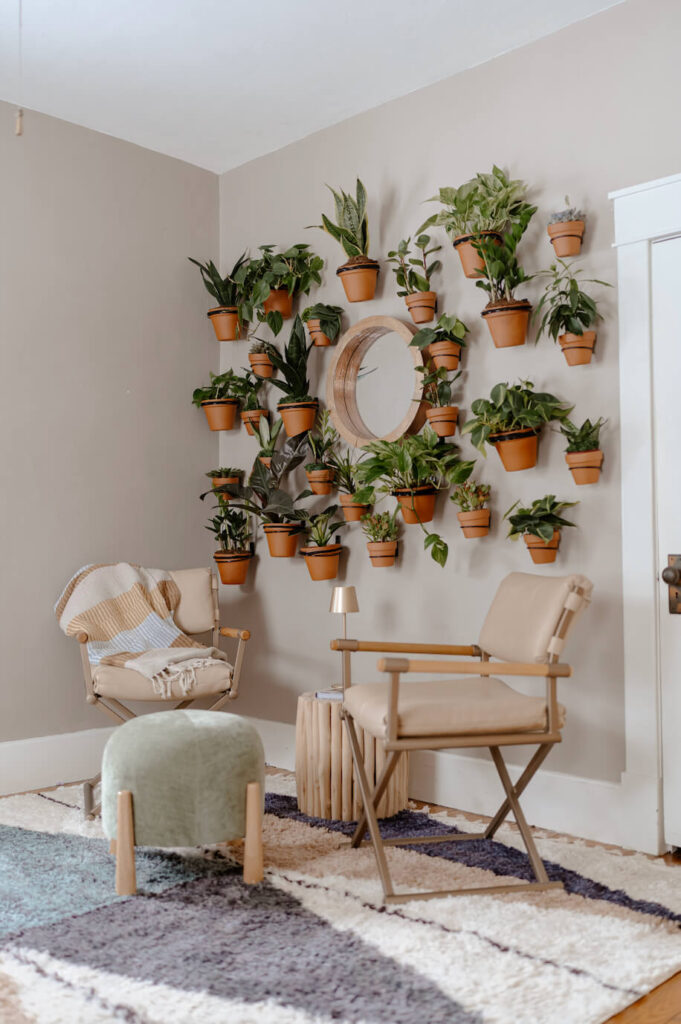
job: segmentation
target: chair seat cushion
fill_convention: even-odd
[[[398,736],[407,737],[527,732],[545,729],[548,722],[545,697],[530,697],[517,692],[497,678],[476,676],[430,681],[400,681],[398,711]],[[376,737],[384,737],[386,733],[389,693],[389,683],[353,684],[346,692],[344,705],[360,727]],[[564,724],[565,708],[559,704],[559,728]]]
[[[210,664],[195,670],[195,684],[187,694],[183,693],[180,686],[174,681],[171,687],[170,698],[165,697],[154,691],[151,680],[135,670],[107,665],[100,665],[93,669],[93,684],[95,693],[99,696],[116,698],[122,700],[147,701],[194,699],[226,692],[231,686],[231,677],[229,663]]]

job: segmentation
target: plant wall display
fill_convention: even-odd
[[[195,389],[191,400],[195,406],[203,409],[210,429],[214,431],[233,429],[239,402],[239,398],[234,395],[233,390],[235,375],[231,369],[224,373],[217,375],[210,373],[210,382],[208,386]]]
[[[301,317],[296,316],[291,331],[290,337],[282,355],[274,346],[270,346],[267,351],[273,365],[279,373],[279,378],[271,381],[272,385],[282,391],[285,396],[278,402],[278,408],[284,422],[284,428],[290,437],[309,430],[313,427],[318,409],[318,400],[309,394],[310,385],[307,373],[309,353],[314,343],[307,344]]]
[[[576,269],[559,259],[543,275],[549,278],[547,286],[537,306],[535,317],[539,320],[538,337],[545,333],[560,344],[569,366],[588,364],[591,360],[596,340],[595,324],[600,317],[595,301],[580,288],[581,268]],[[581,283],[596,284],[609,288],[608,282],[595,279],[581,279]]]
[[[444,314],[438,320],[435,328],[421,328],[414,336],[410,344],[420,350],[426,359],[430,360],[436,369],[444,368],[449,371],[458,369],[462,347],[466,345],[465,336],[468,332],[466,325],[455,316]]]
[[[330,420],[329,411],[324,409],[315,429],[309,433],[307,437],[312,457],[311,461],[305,465],[306,476],[313,494],[320,495],[327,495],[331,493],[334,487],[335,469],[333,458],[335,448],[339,440],[339,436]]]
[[[534,563],[543,564],[555,561],[560,541],[561,529],[565,527],[573,527],[577,525],[560,515],[564,510],[575,506],[577,502],[558,501],[554,495],[546,495],[542,498],[537,499],[528,507],[521,507],[518,501],[513,504],[505,514],[504,518],[508,520],[510,525],[508,537],[516,541],[522,535]]]
[[[567,419],[560,426],[561,432],[568,441],[565,458],[576,484],[581,485],[597,483],[599,478],[604,456],[600,446],[600,431],[605,421],[601,418],[593,422],[587,419],[579,427]]]
[[[208,310],[207,316],[211,321],[218,341],[232,341],[242,336],[242,323],[243,307],[249,298],[249,286],[242,272],[248,262],[245,252],[237,261],[230,272],[223,277],[219,272],[212,260],[204,263],[191,257],[187,258],[199,268],[205,288],[216,302],[216,306]]]
[[[434,319],[437,303],[437,294],[431,287],[431,277],[441,269],[441,262],[437,259],[429,262],[429,257],[434,253],[440,251],[441,246],[431,246],[431,240],[429,235],[422,233],[414,240],[414,247],[420,255],[413,256],[410,248],[411,238],[401,240],[397,248],[388,252],[388,261],[394,264],[393,269],[398,287],[398,296],[403,297],[413,321],[417,324],[430,322]]]
[[[399,528],[398,517],[399,507],[391,513],[387,512],[363,515],[361,520],[363,532],[367,538],[367,546],[372,566],[377,567],[391,567],[395,562],[397,552]]]
[[[547,231],[557,257],[561,258],[577,256],[580,252],[585,228],[585,215],[582,210],[571,206],[569,196],[565,197],[566,208],[552,213],[549,219]]]
[[[469,479],[454,489],[449,498],[459,510],[457,515],[464,537],[469,539],[485,536],[489,533],[491,518],[491,514],[488,505],[491,489],[489,485],[478,483]]]
[[[488,327],[495,347],[501,348],[518,346],[525,343],[532,306],[527,299],[516,298],[515,290],[518,286],[531,280],[533,275],[527,275],[518,261],[516,254],[517,247],[536,209],[524,203],[522,210],[500,240],[483,237],[474,239],[473,245],[483,262],[476,285],[488,294],[489,300],[481,315]]]
[[[242,512],[221,502],[215,514],[209,521],[208,530],[214,534],[218,547],[214,557],[223,583],[235,585],[245,583],[251,558],[250,543],[250,530],[248,516]]]
[[[327,347],[333,343],[340,334],[343,310],[341,307],[320,303],[306,308],[303,312],[301,319],[308,327],[310,338],[316,347]]]
[[[358,177],[356,184],[356,193],[354,198],[343,190],[330,189],[334,199],[335,213],[335,222],[322,213],[322,225],[312,225],[328,232],[340,244],[349,259],[335,271],[340,278],[349,302],[367,301],[374,298],[379,269],[378,262],[369,256],[369,238],[368,219],[366,210],[367,196],[365,187]]]
[[[332,539],[339,529],[343,528],[348,524],[342,519],[335,518],[338,506],[333,504],[323,511],[307,515],[305,528],[307,532],[309,543],[300,550],[305,560],[311,580],[317,581],[333,579],[337,577],[342,546],[336,543],[332,543]]]

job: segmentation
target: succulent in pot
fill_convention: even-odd
[[[209,310],[207,315],[213,326],[217,341],[232,341],[241,337],[243,333],[242,315],[244,302],[247,300],[248,286],[239,272],[249,263],[244,252],[234,265],[231,271],[223,277],[212,260],[203,263],[191,257],[187,258],[199,268],[205,288],[218,304]]]
[[[261,339],[257,339],[251,344],[248,355],[249,362],[254,373],[259,377],[264,379],[268,379],[272,377],[274,373],[274,368],[269,355],[268,350],[270,343]]]
[[[335,481],[339,494],[339,499],[343,513],[346,522],[356,522],[361,520],[362,516],[368,512],[373,504],[375,497],[374,489],[370,486],[361,487],[358,475],[358,468],[363,456],[358,457],[348,452],[341,455],[333,453],[329,460],[335,471]]]
[[[280,417],[271,426],[267,418],[262,418],[258,423],[253,425],[253,432],[259,443],[259,450],[257,459],[269,469],[276,450],[278,437],[283,427],[283,422]]]
[[[219,488],[225,485],[230,485],[234,486],[239,484],[243,476],[243,469],[232,467],[222,467],[208,471],[205,475],[210,479],[213,488]],[[231,498],[227,492],[221,492],[217,495],[219,500],[228,502]]]
[[[211,372],[209,386],[195,389],[192,396],[192,401],[195,406],[203,409],[210,429],[214,431],[233,429],[239,402],[239,398],[234,395],[233,390],[235,375],[231,369],[217,376]]]
[[[555,561],[560,541],[562,527],[573,527],[577,525],[561,516],[561,512],[579,503],[556,500],[555,495],[547,495],[537,499],[528,507],[521,507],[518,500],[507,510],[504,517],[510,524],[508,537],[516,541],[522,535],[534,563],[539,564],[551,563]]]
[[[368,217],[366,212],[367,196],[366,189],[357,177],[355,198],[343,190],[330,189],[334,199],[336,222],[331,221],[326,215],[322,214],[322,225],[313,225],[324,230],[339,242],[348,258],[347,262],[340,266],[336,272],[340,278],[349,302],[367,301],[374,298],[379,269],[379,263],[368,256],[369,246]]]
[[[489,534],[491,515],[488,505],[491,491],[490,485],[481,484],[469,479],[456,487],[450,496],[450,500],[459,508],[457,515],[463,534],[465,538],[477,538]]]
[[[466,345],[465,336],[468,332],[467,326],[454,315],[443,314],[438,320],[434,328],[425,327],[416,332],[410,344],[423,352],[425,358],[430,359],[434,367],[438,369],[443,368],[449,371],[458,369],[462,347]]]
[[[278,409],[282,417],[286,433],[291,437],[309,430],[313,427],[318,409],[318,400],[309,394],[310,383],[307,374],[308,357],[314,343],[307,344],[301,317],[296,316],[291,331],[289,341],[285,347],[283,355],[271,345],[268,351],[271,361],[279,373],[279,379],[272,379],[272,384],[285,394],[278,404]]]
[[[506,470],[512,472],[531,468],[536,465],[538,453],[538,434],[543,425],[552,421],[563,422],[573,408],[549,393],[536,392],[532,381],[522,381],[518,384],[499,383],[492,388],[489,399],[476,399],[471,406],[473,417],[466,422],[461,430],[462,435],[470,433],[473,445],[486,456],[486,445],[494,445]]]
[[[377,567],[389,567],[394,565],[397,553],[399,527],[398,518],[398,507],[392,513],[387,512],[363,515],[361,520],[362,530],[367,538],[367,546],[372,566]]]
[[[429,234],[421,233],[414,241],[414,247],[421,255],[413,257],[410,250],[411,238],[404,239],[399,242],[397,249],[388,252],[388,261],[394,264],[393,269],[398,287],[398,296],[404,297],[413,322],[417,324],[431,322],[434,318],[437,305],[437,294],[431,287],[431,279],[433,274],[441,269],[441,262],[437,259],[429,263],[428,257],[440,250],[442,246],[430,246],[431,240]]]
[[[557,257],[561,258],[577,256],[580,252],[585,228],[585,215],[583,211],[570,205],[569,196],[565,196],[566,208],[552,213],[548,221],[547,231]]]
[[[308,327],[310,338],[316,347],[326,347],[332,344],[340,334],[343,310],[341,307],[320,303],[307,307],[303,312],[301,319]]]
[[[304,243],[297,243],[282,251],[276,251],[275,246],[270,244],[259,246],[261,255],[256,271],[259,281],[268,286],[268,293],[262,304],[262,309],[259,319],[264,319],[272,326],[269,316],[274,313],[278,313],[284,321],[293,315],[292,307],[293,297],[297,294],[309,294],[312,284],[321,284],[321,271],[324,265],[323,259],[312,251],[309,245]]]
[[[592,423],[588,418],[578,427],[567,418],[560,426],[560,431],[568,441],[565,457],[566,462],[577,485],[593,484],[598,482],[604,457],[603,452],[600,448],[600,431],[605,422],[602,417]]]
[[[215,515],[209,520],[209,524],[206,528],[214,534],[219,547],[214,556],[222,583],[236,585],[245,583],[252,554],[250,544],[251,534],[248,516],[244,512],[221,503]]]
[[[518,286],[531,280],[534,275],[527,275],[519,263],[516,254],[517,246],[537,208],[525,204],[523,210],[503,235],[500,243],[486,238],[479,238],[473,244],[483,260],[483,266],[475,286],[487,292],[489,299],[481,315],[488,327],[495,347],[500,348],[520,346],[525,343],[532,307],[528,299],[517,299],[514,293]]]
[[[449,371],[441,367],[436,370],[430,361],[426,367],[416,367],[417,371],[423,375],[423,402],[428,405],[426,416],[428,421],[439,437],[449,437],[455,434],[459,411],[458,406],[452,405],[452,388],[461,375],[462,370],[451,376]]]
[[[334,519],[338,509],[338,505],[331,505],[324,511],[308,515],[306,519],[306,529],[309,543],[300,550],[305,560],[311,580],[318,581],[337,578],[342,545],[332,542],[335,533],[347,525],[343,519]]]
[[[535,317],[539,319],[538,338],[545,333],[560,344],[569,366],[589,364],[592,357],[596,339],[595,325],[600,317],[595,301],[580,288],[580,283],[596,284],[610,288],[607,282],[596,279],[580,279],[581,268],[575,269],[561,259],[541,274],[549,277],[549,282],[537,306]]]
[[[335,468],[333,462],[333,453],[339,439],[338,434],[330,419],[329,410],[324,410],[320,417],[316,428],[307,435],[312,457],[311,461],[305,465],[305,471],[312,493],[318,495],[329,495],[334,488]]]

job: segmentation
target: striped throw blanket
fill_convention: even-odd
[[[149,678],[155,692],[168,699],[174,682],[186,696],[195,684],[195,672],[197,668],[227,660],[223,652],[214,647],[206,647],[182,632],[174,623],[173,614],[179,603],[180,591],[170,574],[164,570],[147,569],[126,563],[85,566],[76,573],[66,586],[54,608],[61,630],[69,637],[84,632],[88,635],[87,651],[91,666],[103,664],[134,670]]]

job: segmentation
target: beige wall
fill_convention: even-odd
[[[27,111],[23,138],[13,137],[13,108],[0,103],[0,437],[2,476],[0,532],[2,539],[2,670],[0,674],[0,741],[106,725],[105,717],[85,705],[76,646],[60,634],[51,609],[62,587],[77,567],[92,561],[122,559],[169,567],[208,563],[210,549],[197,496],[217,446],[190,403],[192,388],[216,365],[217,353],[203,318],[204,290],[185,257],[217,255],[218,183],[212,173],[61,121]]]
[[[681,141],[675,128],[680,79],[678,59],[681,7],[671,0],[634,0],[477,68],[352,119],[221,176],[221,253],[226,266],[248,245],[310,241],[329,260],[323,287],[313,298],[344,304],[342,289],[333,272],[343,258],[337,244],[321,233],[302,230],[331,207],[324,183],[351,187],[358,173],[370,191],[371,254],[380,258],[433,209],[420,203],[441,185],[455,185],[496,162],[531,182],[531,197],[541,208],[520,251],[528,271],[548,266],[553,255],[544,230],[548,211],[561,205],[565,193],[589,210],[584,265],[589,275],[616,280],[609,190],[680,171]],[[576,404],[575,418],[607,416],[606,459],[601,483],[595,488],[576,488],[564,463],[562,438],[545,430],[537,470],[505,475],[494,452],[478,463],[479,474],[494,486],[493,536],[480,543],[461,539],[452,506],[441,499],[437,525],[451,543],[450,561],[443,571],[425,556],[416,527],[406,528],[399,569],[372,570],[357,528],[345,533],[344,581],[357,585],[362,612],[350,619],[351,635],[444,641],[474,639],[496,583],[507,571],[533,569],[524,545],[507,542],[501,515],[516,498],[528,501],[549,492],[582,501],[574,513],[580,529],[566,531],[554,574],[582,570],[595,582],[594,604],[569,650],[576,674],[561,690],[570,715],[564,743],[553,755],[550,767],[583,776],[615,780],[623,767],[623,715],[617,330],[615,291],[605,296],[597,354],[591,367],[569,369],[559,351],[547,341],[513,350],[495,350],[479,315],[485,298],[460,272],[457,256],[445,242],[444,271],[438,285],[443,308],[456,313],[472,328],[465,363],[463,413],[497,381],[528,378]],[[327,644],[340,628],[327,612],[330,585],[310,582],[304,563],[270,559],[261,540],[257,567],[245,592],[222,590],[230,621],[254,630],[240,710],[266,718],[293,721],[297,693],[332,682],[338,671]],[[378,313],[406,317],[402,299],[396,297],[392,276],[384,265],[376,301],[348,308],[347,323]],[[223,435],[220,462],[248,466],[256,451],[254,442],[243,431]],[[312,377],[321,395],[330,351],[312,351]],[[222,345],[223,366],[245,366],[247,345]],[[526,292],[535,299],[539,288],[535,281]]]

